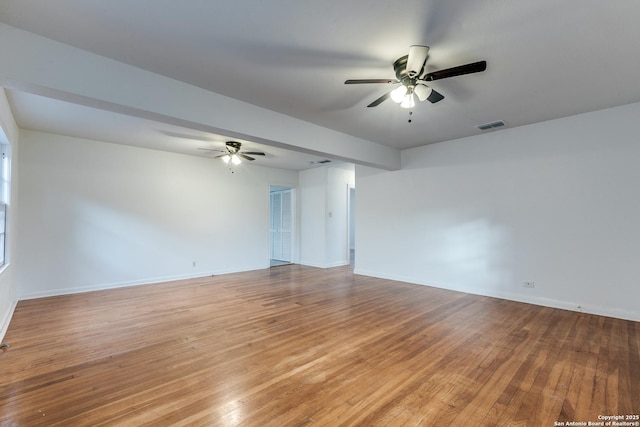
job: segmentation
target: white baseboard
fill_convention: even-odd
[[[29,292],[19,295],[19,300],[25,300],[80,293],[105,290],[126,287],[168,282],[172,281],[190,279],[236,273],[264,269],[269,267],[261,266],[254,266],[241,269],[225,270],[221,270],[206,272],[200,272],[189,274],[158,277],[112,283],[106,283],[83,286],[79,287],[50,289],[42,291]]]
[[[337,267],[349,265],[349,261],[338,261],[333,263],[321,264],[302,260],[298,263],[301,265],[318,268],[322,268],[324,269]]]
[[[18,302],[18,300],[14,300],[11,305],[5,314],[5,315],[0,324],[0,342],[1,344],[7,331],[12,318],[16,307]]]
[[[327,264],[327,267],[325,268],[331,268],[345,266],[349,265],[349,261],[347,260],[340,260],[342,261],[338,261],[331,263]]]
[[[386,279],[442,289],[507,300],[572,311],[640,322],[640,312],[636,312],[615,307],[595,306],[591,304],[573,301],[565,301],[548,298],[532,296],[523,296],[519,294],[515,294],[483,289],[473,289],[457,287],[449,287],[422,281],[415,278],[396,275],[383,274],[378,272],[355,268],[354,274]]]

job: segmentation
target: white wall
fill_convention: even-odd
[[[358,259],[356,273],[394,279],[479,294],[636,320],[640,320],[638,266],[640,248],[640,103],[408,150],[403,153],[403,170],[389,173],[357,166],[358,200],[356,214]],[[523,281],[535,281],[535,288],[529,289],[522,286]]]
[[[300,229],[300,264],[324,268],[325,264],[326,240],[325,236],[326,220],[326,200],[328,168],[324,167],[320,167],[299,172],[299,193]]]
[[[300,209],[301,213],[300,226],[300,264],[324,268],[349,264],[348,249],[348,185],[354,186],[355,176],[354,166],[350,164],[345,164],[338,166],[328,166],[306,170],[300,172]]]
[[[23,130],[21,134],[20,183],[19,201],[22,207],[19,228],[22,237],[17,250],[21,261],[18,276],[20,299],[166,280],[264,268],[269,267],[268,226],[269,182],[295,187],[298,183],[297,172],[260,167],[244,163],[232,174],[226,165],[215,160]]]
[[[8,327],[17,302],[17,289],[15,275],[17,231],[18,208],[17,199],[18,190],[17,179],[19,142],[18,144],[19,131],[11,112],[4,90],[0,86],[0,142],[10,145],[11,174],[9,178],[8,192],[9,194],[7,214],[5,264],[0,270],[0,343]]]

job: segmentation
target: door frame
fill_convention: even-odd
[[[351,239],[352,233],[354,234],[353,243],[353,249],[355,253],[355,203],[354,205],[355,197],[355,185],[351,184],[347,184],[347,234],[346,238],[347,242],[346,246],[347,250],[346,259],[349,264],[352,262],[351,257],[351,249],[352,251]]]
[[[271,266],[271,251],[272,247],[271,224],[272,219],[271,216],[271,193],[279,191],[291,191],[291,244],[290,264],[298,263],[298,251],[297,238],[298,234],[297,199],[297,188],[291,185],[269,184],[267,194],[268,213],[267,218],[267,265]]]

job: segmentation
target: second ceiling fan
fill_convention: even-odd
[[[417,45],[412,45],[409,50],[409,54],[399,58],[393,63],[396,79],[364,79],[346,80],[344,84],[369,84],[373,83],[394,84],[401,84],[400,86],[387,92],[366,107],[375,107],[390,98],[404,108],[413,108],[415,104],[415,96],[421,101],[429,100],[432,104],[441,101],[445,97],[430,87],[426,83],[430,81],[485,71],[486,67],[486,61],[480,61],[432,72],[425,72],[425,64],[429,50],[429,46]]]
[[[252,161],[256,159],[251,156],[265,156],[265,152],[245,151],[241,151],[242,143],[235,141],[229,141],[225,143],[225,149],[223,150],[204,148],[197,148],[200,150],[206,151],[223,152],[215,158],[220,158],[226,163],[230,162],[236,165],[241,164],[241,158],[247,160]]]

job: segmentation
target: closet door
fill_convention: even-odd
[[[292,189],[270,193],[270,225],[271,247],[270,258],[275,260],[291,262],[292,242],[293,232]]]

